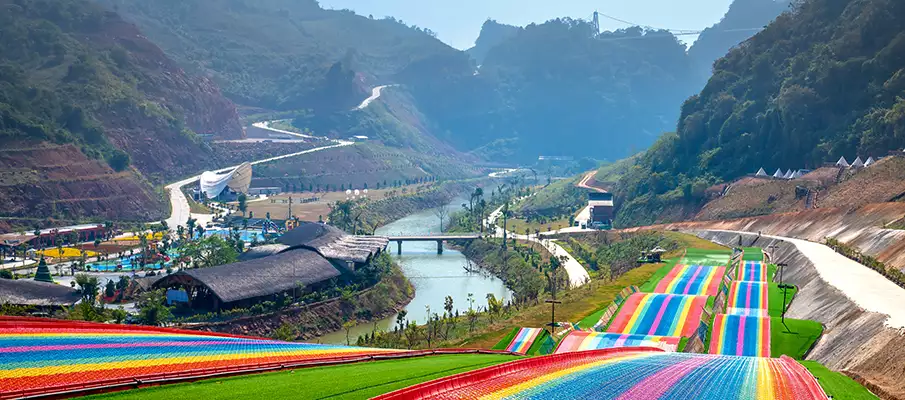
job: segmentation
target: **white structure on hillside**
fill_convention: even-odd
[[[867,167],[868,167],[872,165],[876,162],[873,157],[870,157],[865,161],[864,166]]]
[[[864,164],[860,157],[857,157],[851,165],[851,167],[858,168],[864,167]]]
[[[838,167],[848,167],[850,166],[846,159],[845,160],[844,156],[840,158],[835,165]]]
[[[793,177],[793,173],[791,169],[790,169],[784,174],[783,178],[788,179],[792,179]]]
[[[756,172],[755,176],[760,177],[767,177],[769,176],[762,167]]]
[[[218,173],[210,171],[204,172],[200,178],[200,188],[205,197],[209,199],[215,198],[219,195],[227,188],[237,193],[247,193],[251,182],[252,174],[252,168],[251,164],[246,162],[226,173]]]
[[[784,174],[781,169],[777,169],[775,173],[773,175],[774,178],[780,178],[780,179],[784,177]]]

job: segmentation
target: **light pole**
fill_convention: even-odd
[[[780,269],[780,282],[779,287],[783,293],[783,301],[782,306],[781,321],[787,332],[791,332],[790,331],[784,320],[785,312],[786,314],[787,289],[795,287],[793,286],[784,284],[783,278],[783,274],[784,268],[788,265],[785,263],[778,263],[777,265]]]

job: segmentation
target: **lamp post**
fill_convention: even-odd
[[[557,325],[555,321],[555,306],[556,304],[560,304],[563,302],[553,299],[549,299],[544,302],[551,304],[551,321],[548,325],[550,326],[550,331],[551,337],[555,332],[555,328]]]
[[[787,332],[791,332],[790,331],[784,320],[785,312],[786,314],[787,289],[792,288],[794,286],[784,284],[783,278],[783,274],[784,268],[788,265],[785,263],[778,263],[777,265],[780,269],[780,282],[779,287],[783,293],[783,301],[782,306],[781,321]]]

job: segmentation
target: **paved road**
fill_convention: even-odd
[[[591,186],[588,185],[588,182],[595,176],[597,171],[597,170],[588,172],[576,186],[582,188],[588,189],[597,192],[606,193],[606,190]]]
[[[175,230],[177,226],[182,225],[184,226],[191,214],[188,202],[181,189],[184,186],[200,180],[200,174],[171,184],[164,187],[169,191],[172,208],[171,215],[166,221],[171,230]],[[334,140],[334,144],[310,149],[303,151],[260,160],[251,162],[252,165],[256,165],[312,153],[319,151],[346,146],[354,144],[353,142]],[[238,167],[238,165],[221,169],[214,172],[220,173],[227,172]]]
[[[886,322],[887,326],[898,329],[905,328],[905,289],[898,286],[877,272],[844,256],[821,244],[794,238],[766,235],[761,236],[784,241],[794,244],[801,253],[811,260],[822,279],[839,290],[849,299],[860,307],[868,311],[884,314],[890,317]],[[752,232],[727,231],[722,232],[745,233]]]
[[[508,232],[507,238],[515,238],[518,240],[525,240],[538,243],[545,247],[550,253],[557,257],[565,257],[566,261],[564,267],[569,277],[570,287],[578,287],[584,285],[590,280],[588,272],[584,268],[577,260],[553,240],[540,238],[536,235],[524,235]],[[496,225],[496,220],[502,215],[502,206],[495,210],[486,218],[485,223],[486,228],[493,231],[495,237],[503,237],[503,230]],[[545,233],[551,234],[556,232],[541,233],[542,237]]]
[[[266,130],[282,134],[294,136],[307,139],[313,139],[318,137],[309,135],[296,132],[289,131],[273,128],[270,125],[272,121],[264,121],[251,124],[255,127]],[[271,140],[269,139],[260,139],[263,140]]]
[[[397,85],[383,85],[381,86],[373,87],[371,96],[362,101],[362,102],[359,106],[354,109],[356,110],[360,110],[365,108],[369,106],[372,102],[380,97],[384,88],[395,86]]]

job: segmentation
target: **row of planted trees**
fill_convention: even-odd
[[[836,239],[827,237],[825,241],[827,246],[831,247],[836,252],[845,256],[878,272],[891,281],[901,287],[905,288],[905,273],[894,267],[887,267],[884,263],[869,255],[864,254],[856,248],[846,244]]]

